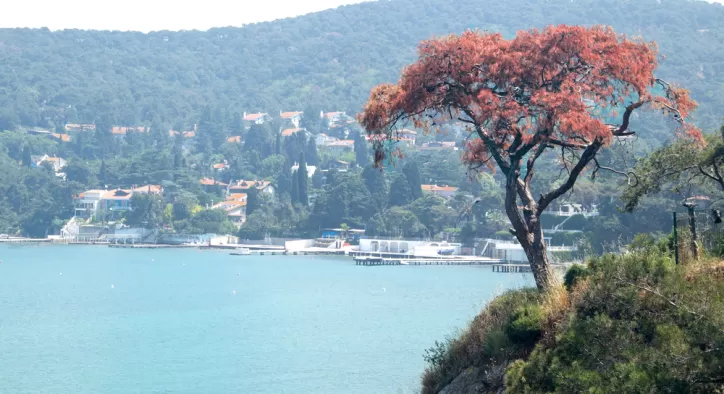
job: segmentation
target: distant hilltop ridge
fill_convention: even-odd
[[[719,126],[720,116],[716,111],[724,106],[724,92],[716,87],[724,84],[724,44],[722,40],[724,13],[722,5],[681,0],[624,2],[617,0],[549,1],[515,0],[511,2],[464,0],[452,2],[445,0],[396,0],[362,3],[297,17],[235,28],[218,28],[205,31],[158,32],[150,33],[32,29],[0,29],[0,84],[7,90],[0,98],[0,124],[16,123],[29,127],[49,127],[72,123],[96,123],[105,119],[107,123],[130,125],[158,122],[170,125],[178,123],[193,124],[206,106],[236,109],[261,108],[273,113],[289,108],[310,113],[329,108],[353,114],[359,112],[373,85],[397,80],[401,67],[415,59],[415,48],[421,40],[472,29],[495,31],[511,37],[516,31],[553,24],[610,24],[619,32],[658,42],[662,58],[660,76],[689,88],[701,107],[695,119],[704,128]]]

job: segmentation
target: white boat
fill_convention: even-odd
[[[252,253],[250,249],[244,247],[240,247],[235,249],[235,252],[232,252],[231,255],[251,255]]]

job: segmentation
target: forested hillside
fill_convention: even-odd
[[[426,38],[478,28],[513,35],[516,30],[555,24],[610,24],[618,31],[657,41],[664,56],[660,70],[660,76],[687,86],[702,105],[697,117],[700,126],[713,129],[720,120],[716,110],[724,107],[724,6],[697,1],[673,0],[645,0],[634,2],[619,0],[552,0],[544,2],[529,0],[496,1],[488,0],[395,0],[359,4],[295,18],[237,28],[223,28],[201,31],[141,33],[73,30],[54,32],[46,30],[0,29],[0,129],[18,125],[56,127],[67,122],[129,124],[158,122],[177,127],[193,125],[205,106],[227,108],[230,112],[294,110],[319,111],[343,110],[356,114],[374,84],[395,80],[402,66],[414,59],[416,43]]]

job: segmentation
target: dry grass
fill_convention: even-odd
[[[704,276],[720,279],[724,279],[724,261],[718,260],[703,260],[695,264],[689,264],[685,266],[684,278],[688,281],[693,281],[697,278]]]

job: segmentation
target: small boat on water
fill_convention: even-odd
[[[252,253],[250,249],[243,247],[238,247],[240,248],[236,248],[234,252],[231,253],[231,255],[251,255]]]

